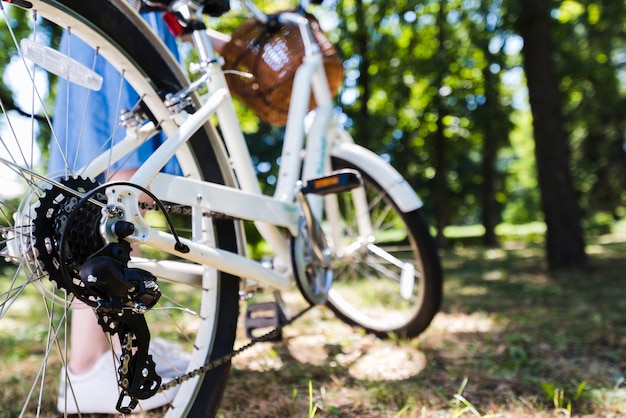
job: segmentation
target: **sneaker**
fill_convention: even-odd
[[[116,408],[120,392],[117,370],[118,366],[117,356],[108,351],[103,354],[89,371],[79,374],[75,374],[68,368],[61,371],[60,387],[57,402],[57,409],[61,412],[66,412],[70,414],[86,413],[103,414],[119,414]],[[156,371],[165,383],[185,373],[191,356],[178,345],[158,338],[150,342],[150,351],[156,366]],[[173,388],[156,394],[150,398],[140,401],[133,411],[135,413],[155,409],[171,403],[177,392],[179,385]]]
[[[150,352],[155,363],[155,372],[162,377],[164,382],[168,381],[185,373],[191,357],[190,353],[184,351],[180,344],[168,341],[162,338],[158,337],[151,340],[150,345]]]

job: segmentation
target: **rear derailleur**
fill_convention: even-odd
[[[118,372],[121,391],[116,407],[118,411],[124,414],[130,414],[140,400],[146,399],[156,394],[161,386],[161,378],[156,372],[155,363],[149,353],[150,332],[143,314],[155,305],[161,294],[156,278],[150,273],[140,269],[128,268],[130,245],[121,239],[119,243],[110,243],[87,259],[79,269],[80,279],[91,298],[97,294],[95,310],[100,326],[112,336],[117,335],[121,344],[120,366]]]

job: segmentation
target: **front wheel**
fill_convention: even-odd
[[[333,251],[334,284],[329,293],[328,304],[338,317],[350,324],[362,327],[368,332],[384,337],[395,334],[405,337],[415,337],[426,329],[439,309],[442,297],[442,274],[436,247],[420,209],[403,213],[393,198],[375,180],[366,167],[360,167],[338,158],[332,158],[332,170],[348,168],[358,170],[362,176],[364,185],[349,192],[326,197],[324,226]]]

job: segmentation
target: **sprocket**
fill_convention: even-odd
[[[89,201],[76,208],[81,196],[99,186],[96,181],[80,177],[70,177],[58,181],[64,188],[54,185],[44,193],[40,200],[39,205],[35,210],[34,229],[33,234],[35,238],[34,245],[39,264],[57,286],[71,293],[75,285],[68,283],[61,271],[61,263],[65,264],[71,280],[80,280],[78,270],[88,257],[106,245],[99,231],[102,207]],[[63,232],[65,236],[65,247],[63,256],[59,252],[59,243]],[[106,196],[102,193],[96,193],[93,199],[101,202],[106,203]],[[77,211],[70,226],[66,224],[68,218],[73,211]],[[77,194],[64,189],[75,190]]]

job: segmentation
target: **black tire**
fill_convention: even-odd
[[[164,45],[154,37],[141,18],[130,10],[123,0],[55,0],[36,1],[12,2],[27,8],[27,13],[35,13],[47,22],[72,28],[72,33],[84,39],[93,46],[119,70],[124,70],[130,84],[136,88],[155,121],[161,123],[166,134],[176,129],[169,119],[161,98],[167,93],[177,92],[188,84],[178,65]],[[8,289],[0,287],[0,317],[4,317],[9,307],[27,284],[36,283],[43,291],[51,305],[62,308],[61,321],[66,320],[69,301],[64,293],[52,288],[35,261],[37,254],[33,254],[30,245],[33,235],[33,229],[26,214],[42,195],[42,185],[47,181],[38,179],[35,184],[25,175],[23,184],[32,187],[21,198],[19,206],[15,203],[16,198],[8,199],[0,197],[0,226],[7,240],[2,242],[14,241],[11,264],[18,265],[16,278]],[[204,281],[196,288],[186,289],[186,293],[200,293],[198,306],[209,305],[215,320],[208,339],[210,347],[205,350],[202,359],[195,358],[197,364],[221,358],[232,351],[236,332],[239,304],[239,279],[219,272],[209,272],[202,280],[210,280],[213,285],[211,296],[205,296],[210,291],[204,288]],[[218,184],[234,184],[219,138],[213,126],[207,126],[195,134],[184,153],[183,173]],[[180,417],[187,416],[208,417],[216,415],[228,378],[230,362],[186,384],[187,389],[178,392],[187,398],[173,401],[177,408],[162,408],[163,415]],[[238,252],[238,224],[227,220],[204,220],[211,224],[211,238],[217,247],[233,252]],[[54,405],[45,396],[41,402],[19,400],[19,405],[25,404],[26,416],[38,408],[51,413]],[[58,365],[50,364],[51,373],[45,373],[45,386],[54,387],[58,385]],[[9,167],[23,174],[36,169],[29,163],[18,163],[22,168]],[[59,347],[64,341],[47,344],[58,352],[63,364],[65,353]],[[12,140],[16,143],[24,142],[17,132]],[[49,358],[45,357],[42,367],[46,369]],[[17,223],[12,216],[13,211],[18,213]],[[3,73],[8,62],[0,64]],[[38,388],[41,382],[34,382],[33,388]],[[22,257],[14,256],[17,250]],[[19,158],[13,161],[26,161]],[[2,2],[5,9],[9,6]]]
[[[427,328],[440,307],[442,296],[442,273],[435,243],[429,231],[420,209],[403,213],[396,202],[374,179],[366,167],[359,167],[338,158],[332,158],[333,170],[348,168],[359,171],[363,179],[372,232],[366,236],[359,229],[355,214],[353,201],[361,199],[358,194],[364,189],[338,195],[338,206],[342,224],[340,246],[335,242],[331,245],[335,254],[333,263],[334,281],[329,294],[328,306],[346,323],[358,326],[382,338],[394,335],[410,338],[419,335]],[[403,270],[406,274],[402,279]]]

